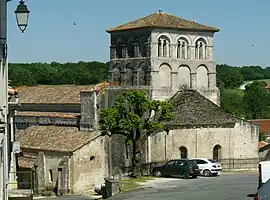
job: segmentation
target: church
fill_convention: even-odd
[[[136,20],[107,30],[111,37],[110,54],[110,81],[119,85],[119,87],[146,87],[152,99],[171,101],[175,109],[176,119],[173,123],[173,129],[169,135],[165,133],[160,133],[149,137],[148,144],[147,163],[155,162],[170,159],[193,157],[202,157],[213,158],[220,161],[233,159],[258,158],[258,127],[257,125],[229,115],[219,108],[220,103],[219,90],[216,85],[216,63],[214,59],[214,34],[220,30],[210,26],[204,25],[166,13],[160,11]],[[256,169],[256,162],[254,166]]]
[[[40,187],[58,184],[64,193],[79,193],[96,184],[101,184],[105,177],[117,176],[131,165],[131,152],[121,136],[104,137],[99,134],[98,122],[100,110],[112,106],[117,94],[132,89],[145,89],[152,100],[162,100],[171,102],[174,107],[175,119],[171,124],[172,130],[168,133],[156,133],[149,137],[145,145],[145,164],[163,162],[170,159],[180,158],[201,157],[213,158],[221,162],[224,169],[246,169],[257,168],[258,162],[258,148],[259,126],[254,123],[239,119],[224,112],[220,107],[219,90],[216,85],[216,64],[214,58],[214,35],[219,29],[201,24],[159,11],[145,17],[106,30],[110,35],[110,50],[109,73],[108,81],[94,86],[81,86],[71,85],[19,87],[18,89],[21,106],[15,113],[16,140],[20,141],[22,152],[18,158],[17,169],[35,171],[35,176]],[[43,137],[44,143],[40,142]]]

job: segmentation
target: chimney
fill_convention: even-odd
[[[80,92],[81,110],[80,128],[80,131],[96,131],[98,127],[97,106],[97,92],[95,91],[82,91]]]

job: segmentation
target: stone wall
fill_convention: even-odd
[[[92,141],[88,144],[79,149],[74,152],[70,162],[71,162],[70,180],[71,182],[71,192],[77,194],[81,194],[87,192],[92,192],[95,185],[99,185],[104,182],[104,178],[108,176],[108,172],[107,165],[108,167],[107,159],[108,159],[105,151],[106,147],[106,137],[98,137]]]
[[[16,116],[15,119],[15,131],[23,130],[31,126],[47,125],[60,126],[78,126],[78,119],[74,118],[68,118],[54,117],[36,116]]]
[[[184,129],[171,130],[168,136],[166,133],[158,133],[151,136],[150,149],[151,162],[156,162],[165,160],[170,159],[179,159],[181,154],[180,147],[185,147],[189,158],[194,157],[200,157],[213,158],[213,148],[217,145],[221,145],[221,159],[232,159],[230,158],[239,159],[251,158],[258,159],[258,135],[259,131],[257,126],[248,122],[241,120],[239,120],[234,127],[222,128],[206,128]]]

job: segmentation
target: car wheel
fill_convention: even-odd
[[[163,176],[162,175],[161,171],[158,170],[154,172],[154,176],[159,177]]]
[[[183,175],[182,173],[183,179],[189,179],[190,176],[188,172],[184,172]]]
[[[205,177],[209,177],[211,174],[210,170],[205,170],[204,169],[203,174]]]

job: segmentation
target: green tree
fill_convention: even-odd
[[[107,108],[102,110],[100,114],[100,119],[99,124],[103,135],[107,135],[111,136],[117,134],[122,135],[126,137],[126,141],[130,141],[132,144],[132,149],[133,155],[132,156],[133,172],[132,174],[136,177],[141,175],[141,166],[143,150],[144,145],[146,140],[152,133],[164,131],[169,132],[169,127],[165,124],[173,119],[174,119],[173,108],[171,104],[167,102],[154,100],[152,102],[144,91],[134,90],[136,91],[127,92],[119,95],[111,108]]]
[[[246,118],[249,119],[255,119],[264,118],[264,117],[269,111],[269,95],[265,89],[264,86],[265,84],[258,81],[256,81],[246,87],[246,91],[243,98],[243,102],[242,103],[245,110]]]
[[[223,89],[222,89],[220,91],[221,107],[224,111],[238,117],[243,117],[245,116],[245,112],[242,103],[243,96],[241,92],[243,91],[239,90]]]

